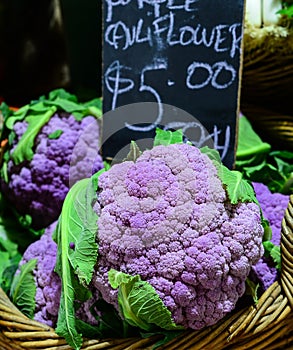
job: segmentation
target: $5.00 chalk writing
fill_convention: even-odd
[[[203,0],[104,0],[104,99],[106,112],[130,103],[141,102],[154,102],[158,104],[157,114],[151,117],[148,125],[131,124],[125,119],[125,128],[137,132],[149,132],[161,124],[164,113],[163,104],[172,104],[194,115],[208,130],[223,158],[234,148],[235,136],[235,128],[241,47],[243,32],[243,0],[228,0],[224,7],[220,0],[209,1]],[[183,126],[181,120],[174,120],[175,124]],[[185,124],[185,128],[191,128],[190,124]],[[197,144],[200,140],[192,140]]]

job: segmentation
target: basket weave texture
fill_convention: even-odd
[[[276,144],[276,146],[285,145],[287,150],[293,150],[293,114],[292,107],[293,85],[293,23],[284,21],[276,25],[266,26],[259,28],[253,26],[246,23],[244,32],[243,65],[241,91],[241,110],[252,122],[256,130],[264,139]]]
[[[281,243],[281,250],[282,264],[280,277],[260,298],[257,304],[251,303],[230,314],[215,325],[199,331],[188,330],[159,349],[169,350],[195,350],[206,349],[221,350],[225,349],[254,350],[293,349],[293,196],[292,194],[282,222]],[[52,328],[27,318],[12,303],[0,288],[0,350],[26,350],[30,349],[49,350],[68,350],[72,348],[66,344],[65,340],[57,335]],[[123,339],[97,339],[85,340],[82,347],[83,350],[109,349],[114,350],[150,350],[161,336],[155,336],[144,339],[137,338]]]

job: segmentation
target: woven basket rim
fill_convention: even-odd
[[[293,193],[289,199],[289,203],[282,222],[281,239],[281,246],[282,262],[281,277],[264,292],[256,305],[252,304],[228,315],[215,325],[199,331],[187,330],[167,344],[160,348],[168,350],[208,349],[212,348],[216,350],[229,349],[241,350],[264,349],[268,350],[279,349],[293,343],[293,212]],[[0,349],[7,350],[41,349],[46,350],[67,350],[71,349],[63,338],[59,337],[52,328],[30,319],[23,315],[11,302],[0,287]],[[135,338],[125,339],[85,339],[82,348],[86,350],[105,349],[117,350],[128,349],[151,349],[160,336],[155,336],[144,339]]]
[[[246,20],[244,27],[243,41],[244,61],[244,65],[251,60],[259,60],[258,61],[269,58],[275,58],[274,62],[285,60],[287,63],[292,62],[293,48],[293,24],[282,18],[277,24],[264,26],[260,27],[250,24]]]

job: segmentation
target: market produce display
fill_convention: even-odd
[[[3,222],[0,240],[0,256],[5,258],[0,274],[1,288],[5,290],[15,305],[27,316],[50,326],[75,349],[80,349],[85,338],[125,337],[155,335],[164,335],[158,344],[163,344],[187,329],[200,330],[215,324],[240,307],[242,298],[250,298],[255,304],[262,292],[274,282],[280,268],[280,223],[292,192],[292,181],[291,152],[274,151],[256,135],[246,117],[241,117],[237,155],[236,170],[229,170],[223,165],[217,152],[207,147],[199,149],[188,143],[184,143],[181,131],[169,132],[158,129],[153,148],[142,152],[132,143],[128,157],[121,163],[112,165],[105,163],[102,169],[97,169],[94,161],[92,176],[87,176],[75,182],[65,195],[58,220],[46,228],[45,232],[32,243],[27,245],[24,254],[20,254],[11,236],[12,231]],[[259,273],[265,264],[271,268],[272,276]],[[263,175],[263,183],[259,182],[260,171]]]
[[[80,103],[77,97],[60,88],[18,109],[5,105],[5,97],[0,99],[0,160],[0,350],[26,349],[53,350],[178,350],[202,349],[227,350],[276,350],[293,348],[293,122],[291,100],[292,94],[293,0],[246,0],[243,37],[240,108],[244,114],[240,116],[235,164],[233,171],[224,167],[216,151],[208,148],[198,149],[182,138],[182,131],[168,132],[158,129],[151,149],[141,152],[135,142],[131,142],[129,154],[123,162],[110,164],[99,154],[102,125],[102,98]],[[129,67],[120,66],[108,76],[109,88],[113,87],[113,104],[130,81]],[[153,93],[148,74],[143,71],[140,82],[132,81],[146,93]],[[174,7],[187,11],[193,0]],[[35,45],[29,41],[25,46],[30,54]],[[88,54],[79,49],[87,60]],[[24,57],[29,63],[29,54]]]

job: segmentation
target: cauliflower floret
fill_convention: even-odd
[[[253,265],[259,260],[263,253],[262,241],[263,231],[259,206],[255,203],[245,203],[231,204],[213,162],[196,148],[186,144],[158,146],[144,152],[135,162],[127,161],[113,166],[99,177],[98,203],[94,207],[99,217],[97,238],[99,245],[99,255],[93,280],[93,284],[101,293],[104,299],[117,307],[117,290],[112,289],[108,281],[108,271],[114,269],[132,275],[138,274],[153,286],[165,305],[171,311],[174,322],[187,328],[197,329],[214,324],[226,314],[235,308],[236,302],[245,292],[245,281]]]
[[[80,122],[71,114],[63,112],[56,112],[42,128],[35,139],[34,148],[34,155],[31,161],[26,160],[16,165],[11,158],[7,164],[8,183],[2,179],[1,184],[2,191],[9,200],[18,213],[22,215],[30,215],[32,219],[32,228],[39,229],[46,227],[56,220],[60,214],[63,202],[70,186],[79,180],[89,176],[103,167],[103,162],[101,157],[98,153],[99,143],[99,132],[96,120],[93,116],[86,116]],[[15,123],[13,129],[16,134],[10,153],[11,155],[18,144],[19,140],[26,130],[28,123],[24,120]],[[53,139],[50,135],[57,131],[61,134]],[[82,137],[85,130],[87,130],[86,137]]]
[[[61,289],[61,280],[57,273],[54,270],[56,262],[57,247],[56,243],[51,239],[56,226],[56,221],[45,230],[45,232],[41,238],[30,245],[25,252],[19,264],[19,267],[33,259],[37,259],[36,267],[33,273],[36,285],[36,292],[35,303],[36,303],[34,319],[40,322],[48,325],[52,327],[56,325],[60,303]]]
[[[33,275],[35,282],[36,288],[34,318],[35,320],[54,328],[56,328],[60,303],[62,281],[58,274],[54,271],[55,269],[57,253],[57,244],[53,241],[52,236],[56,227],[57,222],[55,222],[48,227],[47,227],[40,239],[30,244],[24,253],[22,258],[19,264],[19,268],[16,275],[20,272],[20,267],[26,263],[33,259],[37,259],[36,267],[33,271]],[[98,325],[98,322],[91,312],[91,309],[100,297],[99,292],[94,289],[92,297],[84,302],[80,302],[76,300],[76,317],[79,319],[92,325]]]
[[[268,221],[272,230],[272,237],[271,242],[276,245],[280,245],[281,235],[281,226],[284,215],[289,202],[289,195],[285,195],[280,193],[272,193],[267,186],[261,183],[254,182],[253,186],[264,216]],[[273,260],[269,257],[264,256],[252,267],[251,278],[258,283],[260,283],[262,290],[266,290],[271,285],[278,279],[279,275],[278,271]]]
[[[272,232],[272,237],[271,241],[276,245],[280,245],[281,235],[281,226],[284,215],[289,202],[289,195],[278,193],[272,193],[266,185],[259,183],[253,182],[253,186],[255,191],[257,200],[258,200],[262,210],[264,217],[269,221]]]

